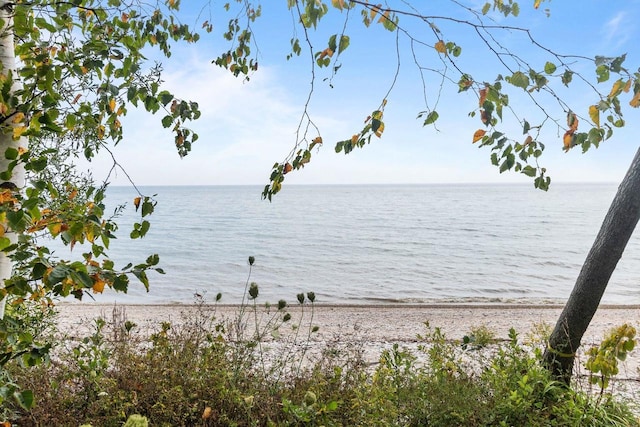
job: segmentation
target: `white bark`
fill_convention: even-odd
[[[13,89],[14,93],[22,88],[15,72],[17,65],[15,56],[14,43],[12,13],[12,2],[4,0],[0,0],[0,19],[3,23],[0,35],[0,73],[7,75],[10,71],[13,75],[14,82]],[[22,147],[27,149],[27,138],[22,137],[14,141],[12,133],[5,124],[0,132],[0,172],[6,170],[9,162],[4,155],[5,151],[10,147],[17,148]],[[4,281],[12,276],[12,261],[5,252],[0,252],[0,287],[4,287]],[[25,172],[23,167],[18,166],[14,169],[10,182],[19,188],[23,188],[25,184]],[[0,320],[4,317],[6,298],[3,298],[0,302]],[[10,230],[6,230],[6,236],[14,243],[17,238],[16,234]]]

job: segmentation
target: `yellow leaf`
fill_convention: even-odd
[[[18,139],[27,129],[27,127],[25,126],[17,126],[13,128],[13,139]]]
[[[629,79],[625,85],[625,88],[624,86],[623,90],[625,93],[629,92],[632,83],[632,79]]]
[[[2,102],[0,102],[0,115],[5,116],[6,116],[9,110],[9,109],[8,105]]]
[[[50,224],[48,228],[52,236],[55,237],[59,234],[60,234],[62,228],[62,224],[58,222],[59,223],[56,223]]]
[[[639,105],[640,107],[640,91],[637,91],[631,101],[629,103],[632,107],[637,108]]]
[[[473,136],[473,140],[472,143],[474,143],[482,139],[483,137],[486,133],[486,131],[482,129],[480,129],[476,131]]]
[[[608,94],[608,98],[612,98],[618,95],[619,95],[623,88],[623,84],[622,79],[618,79],[613,85],[609,95]]]
[[[570,130],[566,132],[565,133],[563,137],[564,150],[565,152],[572,148],[573,136],[574,132]]]
[[[113,98],[111,98],[109,102],[109,110],[110,112],[114,112],[115,110],[115,104],[116,106],[115,99]]]
[[[18,112],[13,116],[12,121],[12,123],[16,124],[21,122],[23,121],[25,116],[24,113],[20,112]]]
[[[535,0],[534,3],[534,8],[537,9],[538,9],[540,5],[542,0]]]
[[[341,10],[344,8],[345,4],[344,5],[344,0],[332,0],[332,3],[333,7],[338,9]]]
[[[25,154],[28,150],[25,148],[21,146],[18,147],[18,152],[19,156],[21,156]]]
[[[105,134],[105,128],[103,125],[99,125],[97,129],[97,135],[98,139],[103,139]]]
[[[0,224],[0,237],[4,236],[6,230],[4,225]]]
[[[596,105],[591,105],[589,108],[589,115],[591,119],[598,128],[600,127],[599,111]]]
[[[441,40],[439,40],[434,46],[434,47],[437,52],[446,54],[446,47],[445,43]]]
[[[84,229],[84,233],[86,237],[87,240],[91,243],[93,243],[95,239],[95,236],[93,227],[89,226],[85,226]]]

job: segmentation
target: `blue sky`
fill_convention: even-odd
[[[125,139],[113,152],[137,185],[194,185],[267,184],[272,163],[283,160],[295,143],[295,134],[310,85],[310,59],[306,55],[286,61],[294,28],[284,0],[263,1],[263,15],[253,24],[260,67],[247,83],[210,62],[227,47],[221,35],[231,14],[224,14],[221,4],[207,9],[215,30],[196,44],[175,46],[172,58],[162,60],[166,86],[181,98],[198,101],[203,114],[191,127],[201,136],[190,155],[181,160],[174,151],[172,135],[160,126],[160,118],[133,111],[124,122]],[[362,128],[363,120],[378,106],[388,90],[396,69],[395,35],[376,25],[364,29],[358,14],[353,14],[346,28],[352,43],[339,60],[342,66],[330,86],[322,80],[330,75],[326,69],[316,70],[316,88],[308,111],[320,130],[325,143],[304,170],[287,175],[287,184],[527,182],[531,179],[515,173],[500,174],[489,162],[490,151],[471,144],[473,132],[482,127],[478,116],[471,118],[467,114],[478,106],[473,93],[457,94],[457,87],[449,83],[441,89],[438,74],[426,74],[427,103],[432,108],[440,90],[437,127],[423,127],[416,114],[426,109],[421,83],[406,37],[400,36],[400,75],[385,110],[386,129],[382,138],[347,156],[333,152],[336,141],[348,138]],[[640,64],[639,48],[640,0],[618,1],[544,2],[538,11],[527,0],[520,2],[521,15],[517,18],[488,13],[494,24],[529,28],[536,39],[556,52],[565,54],[617,56],[627,52],[626,66],[635,72]],[[624,102],[627,126],[595,150],[582,155],[580,151],[562,152],[562,133],[549,125],[540,138],[548,147],[540,161],[555,182],[620,181],[638,147],[638,112]],[[460,63],[479,80],[492,81],[498,73],[507,74],[490,52],[485,49],[475,33],[464,26],[436,20],[445,41],[454,41],[463,48]],[[518,32],[495,32],[499,44],[527,59],[539,71],[549,58]],[[329,15],[311,35],[315,50],[323,50],[329,35],[340,32],[346,15],[332,9]],[[416,1],[411,2],[422,14],[474,18],[452,1]],[[578,84],[571,89],[558,92],[580,115],[587,116],[587,107],[597,99]],[[518,115],[535,124],[540,114],[515,88],[511,88],[511,102]],[[432,46],[436,40],[426,25],[401,17],[400,24]],[[423,65],[441,70],[442,65],[433,49],[422,49]],[[506,114],[503,127],[514,137],[522,137],[521,127],[513,117]],[[109,166],[107,158],[90,165],[96,179],[103,179]],[[544,106],[563,123],[565,114],[549,99],[541,98]],[[189,1],[181,16],[185,23],[193,22],[196,2]],[[575,65],[587,77],[595,81],[594,68]],[[112,184],[128,184],[124,173],[111,177]],[[479,11],[484,1],[461,1]],[[389,1],[389,6],[406,9],[406,1]],[[601,86],[600,91],[608,93],[613,80]]]

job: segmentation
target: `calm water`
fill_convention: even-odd
[[[260,286],[260,301],[294,300],[298,292],[315,291],[319,303],[409,303],[455,301],[470,302],[536,302],[566,300],[616,190],[616,185],[555,184],[548,194],[534,189],[530,185],[491,185],[288,186],[270,203],[260,200],[261,187],[241,186],[191,187],[143,187],[144,194],[157,194],[158,206],[151,217],[152,227],[145,239],[134,241],[125,238],[135,215],[130,208],[120,220],[122,237],[112,243],[111,256],[120,264],[140,261],[157,252],[167,275],[151,274],[151,288],[148,294],[141,285],[133,282],[129,296],[108,292],[97,300],[145,303],[193,302],[194,292],[204,293],[210,301],[221,291],[224,303],[240,302],[249,270],[246,258],[251,255],[257,258],[250,278]],[[633,237],[612,279],[603,301],[609,303],[640,303],[640,239]],[[111,203],[131,201],[135,195],[130,188],[110,188]]]

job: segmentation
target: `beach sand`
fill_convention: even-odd
[[[312,311],[306,304],[303,311],[299,305],[286,308],[292,316],[292,323],[299,323],[304,336],[310,325],[319,327],[317,333],[311,334],[311,341],[320,345],[355,345],[362,350],[365,358],[369,363],[376,364],[382,350],[390,348],[395,343],[412,350],[418,349],[418,334],[426,333],[425,322],[429,322],[432,328],[439,327],[448,339],[460,340],[474,328],[485,326],[494,333],[497,339],[506,339],[512,326],[522,338],[543,324],[553,328],[563,307],[555,305],[500,305],[443,304],[439,305],[316,305]],[[109,320],[115,316],[136,323],[138,332],[144,334],[159,330],[161,322],[167,321],[176,326],[195,318],[198,308],[193,305],[114,305],[83,303],[63,303],[58,306],[58,324],[61,330],[71,336],[83,336],[90,332],[93,324],[92,319],[99,316]],[[637,328],[640,324],[640,306],[604,306],[599,308],[583,339],[582,350],[601,341],[606,332],[627,322]],[[236,318],[239,306],[221,305],[204,305],[199,308],[204,313],[221,321]],[[620,374],[629,379],[640,377],[638,369],[640,356],[637,350],[632,352]],[[258,316],[265,320],[264,310],[259,305]],[[288,325],[281,327],[281,331],[292,330]],[[249,313],[253,320],[253,310]]]
[[[450,339],[460,339],[474,327],[485,326],[494,332],[497,338],[507,338],[511,326],[520,334],[530,332],[533,327],[545,323],[553,327],[563,307],[556,305],[527,305],[521,304],[503,305],[455,304],[433,305],[315,305],[313,312],[307,304],[302,314],[300,306],[286,307],[296,321],[303,313],[302,325],[314,324],[320,327],[318,334],[319,339],[327,339],[339,336],[346,340],[352,339],[375,342],[415,342],[418,334],[426,332],[424,323],[428,321],[432,327],[439,327]],[[157,329],[163,320],[178,324],[192,317],[196,309],[196,305],[124,305],[81,303],[62,303],[57,306],[59,326],[66,332],[82,331],[91,325],[90,319],[100,316],[111,318],[114,309],[123,310],[128,320],[135,323],[142,329]],[[600,341],[605,333],[617,326],[628,323],[635,327],[640,326],[640,306],[602,305],[591,322],[583,340],[583,345]],[[207,314],[215,315],[219,319],[231,319],[238,313],[238,305],[206,305],[201,308]]]

